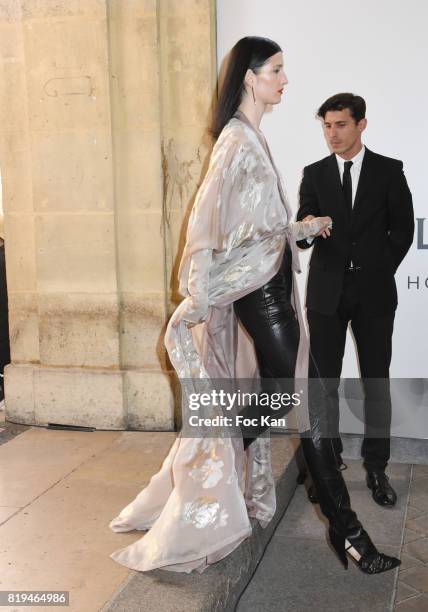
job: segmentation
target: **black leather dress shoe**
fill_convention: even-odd
[[[394,506],[397,500],[397,496],[396,493],[389,483],[389,480],[384,471],[368,471],[366,480],[368,488],[372,490],[372,497],[376,503],[382,506]]]

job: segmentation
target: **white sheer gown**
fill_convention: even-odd
[[[239,110],[222,131],[213,150],[208,171],[197,195],[189,221],[187,238],[179,273],[180,291],[186,297],[173,314],[166,331],[165,344],[171,361],[180,380],[185,397],[203,385],[209,391],[212,379],[257,376],[254,348],[238,324],[233,312],[233,302],[266,283],[279,269],[286,239],[290,244],[293,256],[293,272],[300,271],[295,241],[316,234],[321,226],[321,221],[290,223],[291,215],[278,172],[263,137]],[[262,435],[244,451],[241,437],[206,437],[195,434],[190,437],[178,436],[159,470],[141,492],[109,525],[112,530],[118,532],[134,530],[148,531],[138,541],[111,554],[114,560],[134,570],[146,571],[158,568],[179,572],[203,571],[210,565],[226,556],[252,533],[250,517],[255,517],[264,528],[271,521],[276,509],[275,486],[271,467],[270,438]],[[295,281],[292,296],[300,322],[301,336],[296,371],[296,378],[306,378],[308,350]],[[309,429],[307,410],[303,405],[298,414],[300,431]],[[218,410],[214,405],[204,408],[204,416],[214,416]],[[204,323],[190,330],[186,322]],[[183,423],[189,415],[183,402]]]

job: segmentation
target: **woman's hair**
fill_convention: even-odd
[[[231,50],[222,86],[214,113],[211,130],[212,135],[217,138],[224,127],[237,110],[242,98],[243,92],[245,91],[244,80],[247,70],[252,69],[256,74],[271,56],[281,51],[280,46],[275,42],[267,38],[250,36],[240,39]]]

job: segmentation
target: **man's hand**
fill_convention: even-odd
[[[326,238],[330,236],[331,234],[330,229],[326,228],[323,230],[321,230],[317,235],[316,233],[316,237],[321,236],[324,238]],[[315,217],[314,215],[313,215],[308,215],[301,221],[310,221],[316,218]]]

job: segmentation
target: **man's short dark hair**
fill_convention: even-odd
[[[328,111],[340,111],[345,109],[349,109],[351,115],[357,124],[361,119],[365,118],[366,110],[366,104],[364,99],[360,96],[355,95],[351,93],[339,93],[327,99],[320,107],[317,113],[317,116],[325,120],[325,116]]]

